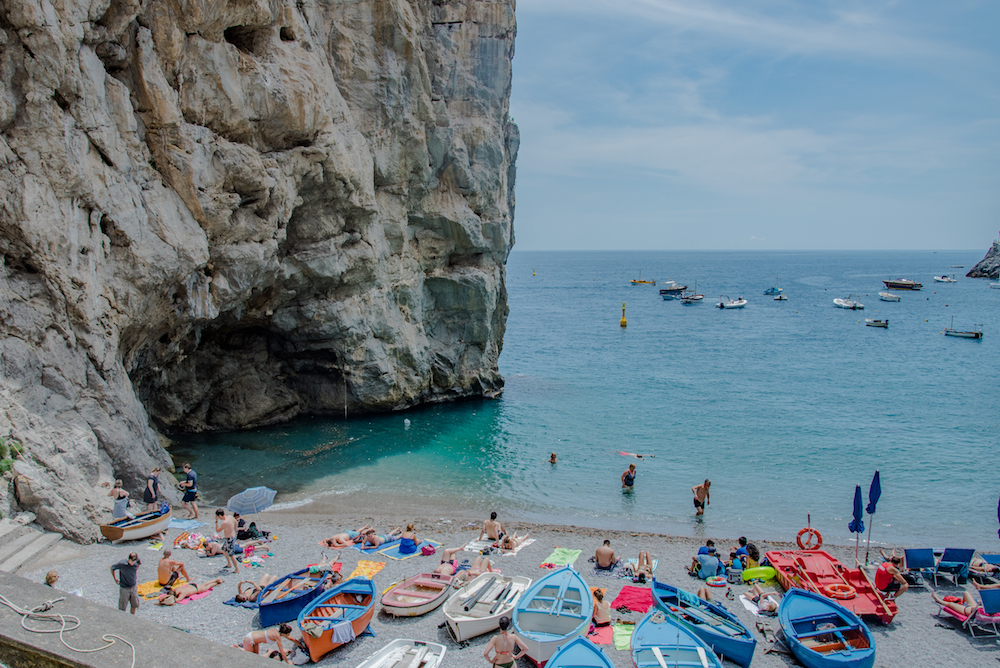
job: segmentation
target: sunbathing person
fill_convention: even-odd
[[[759,611],[763,614],[772,615],[776,615],[780,604],[781,594],[774,592],[765,591],[759,584],[755,583],[750,591],[746,592],[745,596],[752,602],[757,605]]]
[[[487,557],[482,555],[477,555],[473,561],[469,569],[457,573],[456,577],[460,581],[466,581],[474,579],[484,573],[494,572],[499,573],[500,569],[493,569],[491,560]]]
[[[259,595],[260,591],[272,583],[279,579],[268,574],[263,574],[256,584],[250,581],[241,581],[238,585],[238,592],[235,597],[235,601],[239,603],[256,601]]]
[[[970,563],[970,573],[986,576],[993,575],[1000,575],[1000,565],[992,564],[978,556],[974,556]]]
[[[356,530],[338,533],[327,539],[319,541],[319,545],[330,548],[340,548],[349,547],[362,541],[364,535],[371,528],[368,524]]]
[[[172,586],[179,577],[183,577],[184,581],[190,579],[185,566],[181,561],[171,559],[172,553],[171,549],[165,549],[158,563],[158,581],[160,585],[167,586]]]
[[[527,533],[523,536],[517,536],[516,533],[505,535],[500,539],[498,547],[504,552],[513,552],[528,539],[530,534]]]
[[[406,525],[406,529],[400,536],[399,554],[412,554],[416,552],[417,548],[423,541],[416,536],[413,522]]]
[[[201,585],[191,582],[186,584],[173,587],[166,592],[158,596],[158,605],[171,606],[191,596],[201,593],[209,591],[218,585],[224,582],[221,578],[216,578]]]
[[[631,575],[636,582],[643,583],[653,579],[653,567],[651,558],[648,552],[644,551],[640,551],[636,564],[626,563],[625,568],[626,573]]]
[[[291,636],[292,627],[284,623],[275,628],[251,631],[243,638],[242,648],[246,651],[258,654],[261,645],[266,646],[273,643],[276,647],[281,659],[288,662],[287,654],[282,644],[282,639],[286,640],[299,647],[304,651],[309,652],[304,644]],[[266,651],[269,656],[271,651]]]
[[[456,548],[447,548],[442,550],[441,558],[441,562],[434,572],[449,576],[453,575],[457,572],[458,562],[455,555],[464,549],[464,545]]]
[[[374,529],[370,528],[364,533],[361,548],[376,548],[386,543],[396,540],[402,534],[402,530],[398,529],[393,529],[387,534],[381,535],[377,535]]]
[[[973,579],[972,583],[974,587],[978,590],[991,589],[1000,589],[1000,583],[990,584],[982,584],[974,580]]]
[[[972,593],[968,591],[963,591],[963,599],[962,603],[946,601],[936,593],[932,593],[933,600],[943,607],[946,607],[967,617],[975,613],[979,609],[980,605],[976,600]]]

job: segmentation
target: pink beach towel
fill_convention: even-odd
[[[611,604],[612,610],[624,606],[632,611],[644,613],[653,605],[651,590],[648,587],[644,588],[629,586],[625,586]]]
[[[183,605],[193,601],[201,599],[207,597],[211,592],[211,590],[199,593],[186,598],[178,602],[178,605]]]
[[[612,644],[613,640],[613,630],[611,626],[605,626],[607,627],[596,628],[587,636],[589,640],[596,644]]]

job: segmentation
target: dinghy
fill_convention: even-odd
[[[514,609],[512,621],[514,630],[527,648],[526,654],[538,664],[548,660],[560,646],[588,630],[593,611],[593,598],[588,586],[579,574],[571,566],[566,566],[538,580],[527,589]]]
[[[314,574],[307,568],[287,575],[269,585],[260,591],[257,598],[259,609],[260,625],[264,628],[295,620],[302,609],[323,591],[322,586],[328,575],[329,571],[320,571]]]
[[[730,299],[725,294],[719,297],[721,301],[716,304],[717,307],[721,309],[735,309],[742,308],[749,302],[742,296],[735,300]]]
[[[888,319],[865,319],[866,326],[880,328],[887,328],[889,323]]]
[[[353,578],[323,592],[300,612],[297,621],[302,637],[313,662],[317,662],[329,652],[352,640],[366,629],[372,618],[375,609],[376,591],[372,581],[364,578]],[[333,630],[337,631],[335,640]]]
[[[583,637],[578,637],[563,646],[554,654],[546,665],[546,668],[614,668],[614,664],[594,643]]]
[[[360,664],[356,668],[438,668],[446,652],[446,646],[437,643],[406,639],[398,639],[392,641]]]
[[[855,614],[828,598],[804,589],[793,588],[785,594],[779,607],[778,618],[785,636],[785,641],[796,658],[807,668],[870,668],[874,665],[875,653],[875,642],[869,629]]]
[[[665,666],[684,668],[722,668],[722,662],[700,638],[679,623],[676,617],[664,614],[661,610],[653,609],[638,623],[631,637],[631,651],[633,663],[636,668],[661,668]]]
[[[451,584],[454,580],[453,576],[436,573],[422,573],[406,579],[394,586],[382,596],[381,603],[383,611],[394,616],[404,616],[409,617],[422,615],[435,609],[447,599]]]
[[[881,301],[892,302],[900,302],[900,296],[889,292],[878,292]]]
[[[654,577],[652,585],[654,604],[665,613],[678,619],[682,626],[699,637],[716,653],[743,667],[749,666],[752,660],[757,641],[746,626],[734,615],[720,604],[706,601],[688,592],[658,581]]]
[[[500,616],[509,616],[523,593],[531,584],[531,578],[515,576],[505,576],[498,573],[483,573],[465,585],[449,598],[444,607],[444,613],[449,631],[457,643],[498,629]]]
[[[832,301],[837,307],[845,309],[856,310],[864,310],[864,305],[852,299],[850,295],[846,298],[836,298]]]
[[[139,515],[133,518],[123,518],[107,524],[100,525],[100,530],[103,536],[114,543],[131,540],[136,540],[150,537],[167,529],[171,519],[171,510],[168,505],[165,511],[161,510]]]

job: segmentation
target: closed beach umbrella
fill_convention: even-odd
[[[863,515],[863,507],[862,494],[860,485],[856,485],[856,489],[854,498],[853,515],[853,520],[849,525],[849,530],[857,534],[856,539],[856,563],[858,554],[860,534],[864,532]]]
[[[997,510],[998,518],[998,522],[1000,522],[1000,500],[998,500],[998,512]],[[1000,530],[998,530],[998,538],[1000,538]]]
[[[227,503],[227,507],[230,511],[243,515],[250,514],[254,514],[263,510],[272,505],[276,492],[275,490],[262,486],[259,487],[249,488],[230,498]]]
[[[869,503],[865,511],[872,516],[875,514],[877,503],[880,498],[881,494],[880,474],[877,469],[873,477],[869,492]],[[866,566],[868,563],[868,559],[870,547],[870,537],[873,524],[873,517],[871,517],[869,523],[868,536],[866,540]]]

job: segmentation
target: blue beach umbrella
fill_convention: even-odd
[[[849,525],[849,530],[857,534],[856,539],[856,564],[859,548],[859,544],[860,534],[864,532],[863,515],[863,509],[862,494],[860,485],[856,485],[856,489],[854,497],[853,514],[853,520]]]
[[[873,516],[876,511],[876,507],[881,495],[880,473],[877,469],[873,477],[869,492],[869,503],[865,511],[871,515],[869,525],[868,536],[866,540],[866,566],[868,561],[870,546],[870,537],[873,524]],[[997,512],[1000,513],[1000,507]]]
[[[227,503],[227,507],[230,511],[244,515],[257,513],[271,506],[277,491],[266,487],[261,486],[259,487],[249,488],[230,498]]]

